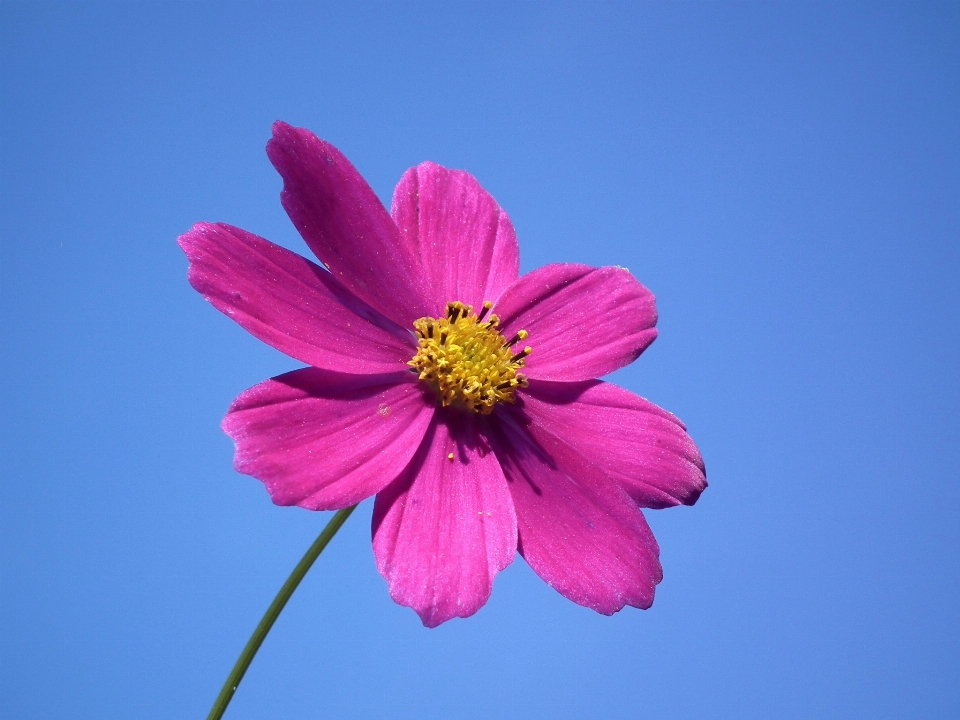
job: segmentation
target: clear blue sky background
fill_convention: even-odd
[[[426,631],[412,611],[392,604],[369,547],[370,502],[361,506],[294,596],[233,701],[228,718],[954,718],[960,716],[960,85],[960,10],[956,4],[363,4],[27,3],[0,4],[0,241],[2,245],[2,580],[0,717],[14,719],[203,718],[253,625],[327,517],[271,504],[260,483],[232,471],[232,444],[218,429],[224,410],[239,391],[298,365],[249,336],[190,289],[176,237],[198,220],[227,221],[306,253],[277,199],[281,183],[262,151],[274,119],[310,128],[342,149],[386,202],[404,169],[426,159],[473,172],[516,222],[524,271],[555,261],[626,265],[659,297],[661,338],[615,380],[681,416],[704,453],[711,485],[697,506],[647,513],[662,547],[665,576],[652,609],[602,617],[562,599],[519,560],[498,578],[491,601],[478,615]]]

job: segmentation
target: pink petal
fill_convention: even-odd
[[[328,272],[306,259],[255,235],[225,224],[200,223],[178,240],[191,263],[188,278],[192,286],[217,308],[232,318],[252,334],[282,352],[312,366],[350,373],[381,373],[402,370],[416,350],[411,334],[355,298]]]
[[[458,300],[472,305],[479,310],[485,300],[496,301],[507,287],[517,279],[519,270],[519,248],[513,227],[507,215],[471,174],[460,170],[450,170],[429,161],[406,171],[395,189],[391,212],[403,239],[420,258],[423,270],[425,290],[433,302],[431,316],[443,316],[447,302]]]
[[[573,384],[531,381],[523,396],[523,410],[530,419],[529,432],[535,440],[546,443],[545,435],[550,435],[569,446],[590,463],[596,466],[624,488],[642,507],[661,508],[682,504],[693,505],[707,485],[703,461],[694,443],[676,417],[635,394],[609,383],[594,381]]]
[[[438,411],[416,457],[401,477],[376,496],[373,523],[373,544],[378,568],[388,583],[392,599],[415,610],[427,627],[435,627],[453,617],[469,617],[482,607],[490,596],[495,575],[512,561],[517,548],[517,522],[509,490],[496,458],[477,433],[477,419],[460,412]]]
[[[609,615],[628,605],[646,609],[652,604],[656,586],[662,578],[658,546],[641,512],[626,493],[596,468],[584,462],[580,456],[549,435],[539,444],[522,427],[523,417],[514,409],[506,409],[500,414],[501,426],[491,437],[512,495],[517,513],[520,553],[537,574],[565,597],[581,605]]]
[[[521,277],[506,290],[494,309],[501,320],[504,335],[509,338],[522,328],[531,333],[525,343],[534,349],[526,361],[525,374],[530,378],[559,381],[575,381],[596,378],[631,363],[656,337],[657,315],[654,296],[625,269],[617,267],[594,268],[576,264],[553,264],[541,268]]]
[[[397,477],[416,452],[433,415],[433,406],[425,401],[419,385],[407,372],[388,375],[344,375],[308,367],[282,375],[247,390],[235,400],[223,422],[223,429],[236,443],[235,469],[263,481],[273,501],[279,505],[298,505],[315,511],[345,508],[375,494]]]
[[[345,157],[334,147],[307,130],[294,128],[282,121],[273,125],[273,137],[267,145],[267,155],[284,180],[281,201],[292,221],[315,254],[353,294],[407,329],[414,320],[427,314],[428,307],[420,286],[419,261],[400,240],[397,227],[371,188]]]

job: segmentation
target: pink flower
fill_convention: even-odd
[[[277,122],[266,152],[285,182],[281,202],[304,239],[327,269],[261,238],[229,225],[200,223],[178,240],[190,260],[189,281],[205,298],[255,336],[310,367],[286,373],[247,390],[231,405],[222,427],[236,442],[235,469],[262,480],[274,503],[318,510],[343,509],[375,494],[372,546],[393,600],[414,609],[427,627],[474,614],[488,600],[495,575],[520,553],[536,573],[569,600],[609,615],[628,605],[647,609],[662,576],[658,546],[640,510],[694,503],[706,486],[703,460],[679,419],[640,397],[596,378],[631,363],[656,337],[655,297],[625,269],[554,263],[519,278],[519,249],[510,219],[471,175],[426,162],[405,172],[396,188],[389,215],[364,179],[337,149],[307,131]]]

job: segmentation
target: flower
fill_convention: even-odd
[[[520,277],[518,243],[509,217],[470,174],[426,162],[407,171],[397,185],[389,214],[350,162],[335,148],[308,131],[277,122],[266,152],[283,179],[282,203],[297,229],[326,268],[243,230],[224,224],[199,223],[178,240],[190,260],[189,281],[207,300],[261,340],[309,366],[265,381],[241,394],[230,407],[222,428],[236,443],[235,469],[262,480],[274,503],[316,510],[340,510],[376,494],[372,523],[375,560],[396,602],[414,609],[427,627],[474,614],[489,599],[495,575],[520,553],[537,574],[566,598],[607,615],[629,606],[649,608],[662,575],[657,544],[640,509],[693,504],[706,486],[702,459],[680,420],[644,399],[596,378],[631,363],[656,337],[655,297],[625,269],[554,263]]]

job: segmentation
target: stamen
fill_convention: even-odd
[[[490,301],[485,301],[481,310],[477,317],[478,322],[482,321],[484,317],[490,310],[493,307],[493,303]]]
[[[524,358],[532,352],[532,348],[529,346],[527,346],[513,356],[513,360],[516,361]]]
[[[515,335],[506,345],[511,346],[517,342],[521,340],[525,340],[530,334],[525,330],[519,330]]]

